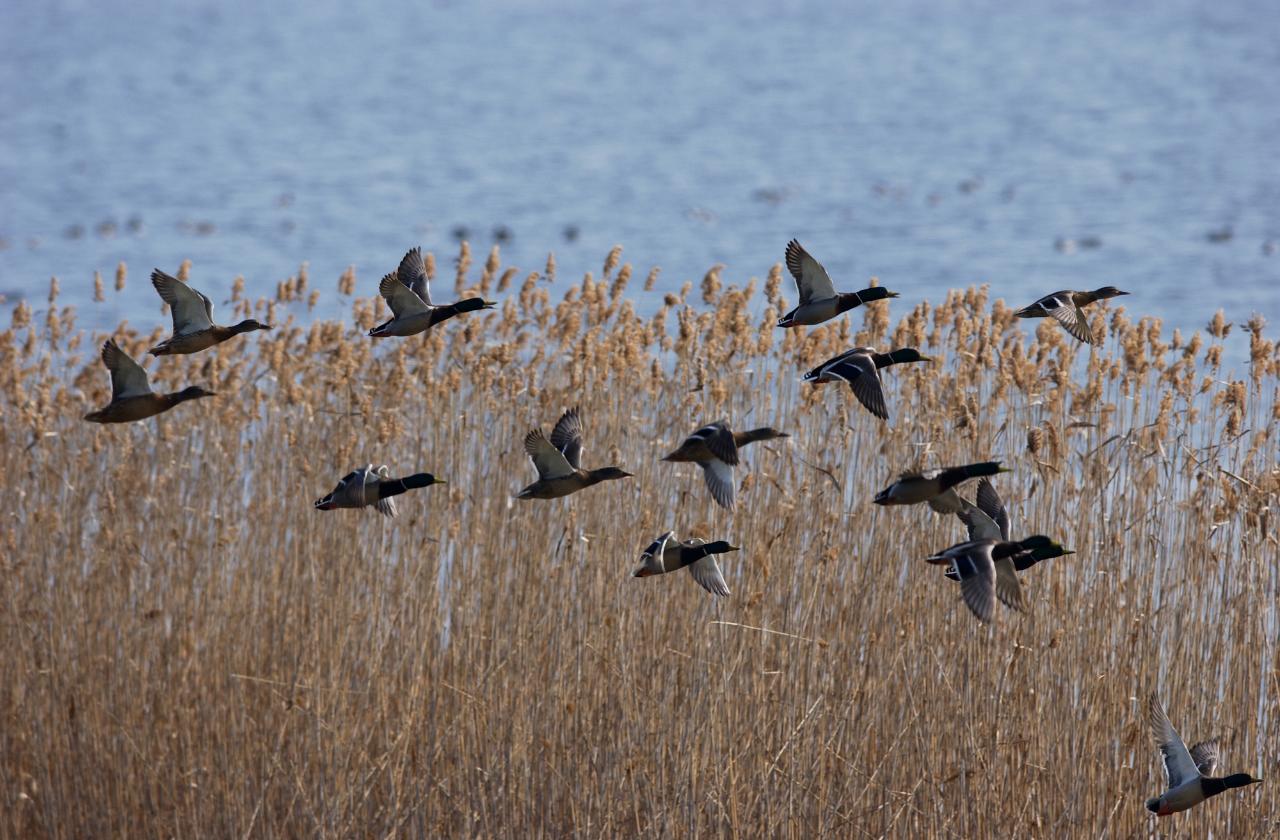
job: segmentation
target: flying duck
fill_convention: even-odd
[[[182,402],[192,399],[214,396],[213,392],[198,386],[191,386],[174,393],[157,394],[151,390],[147,373],[140,365],[119,348],[114,339],[108,339],[102,347],[101,358],[110,373],[112,386],[112,398],[104,408],[83,415],[85,421],[100,423],[120,423],[141,420],[165,412]]]
[[[1105,286],[1092,291],[1063,290],[1044,296],[1034,303],[1015,312],[1015,316],[1021,318],[1053,317],[1059,323],[1074,337],[1083,343],[1094,344],[1095,340],[1083,308],[1096,301],[1129,294],[1112,286]]]
[[[1016,574],[1014,556],[1027,551],[1049,550],[1058,545],[1047,537],[1036,535],[1025,540],[1014,542],[991,539],[974,540],[955,545],[926,559],[930,564],[951,566],[947,577],[961,582],[963,600],[974,615],[984,622],[990,622],[994,614],[994,606],[997,599],[1012,609],[1025,612],[1026,601]]]
[[[1230,788],[1243,787],[1264,781],[1244,772],[1221,777],[1212,777],[1221,756],[1217,738],[1195,744],[1190,751],[1172,726],[1157,696],[1153,692],[1148,700],[1149,722],[1152,735],[1162,756],[1167,783],[1167,790],[1159,796],[1148,799],[1145,804],[1146,808],[1158,816],[1165,816],[1186,810]]]
[[[859,292],[836,293],[831,280],[824,267],[804,250],[797,240],[793,239],[786,245],[785,262],[796,283],[799,294],[799,305],[778,320],[777,326],[787,328],[802,325],[817,325],[861,304],[900,296],[882,287],[870,287]]]
[[[226,341],[239,334],[256,330],[270,330],[271,326],[252,319],[246,319],[232,326],[215,325],[212,320],[213,304],[207,296],[180,280],[156,268],[152,273],[151,281],[162,300],[170,306],[173,325],[173,335],[150,349],[149,353],[153,355],[188,354],[195,353]]]
[[[735,506],[735,484],[733,478],[733,467],[739,463],[738,449],[756,441],[790,437],[768,426],[741,432],[732,431],[725,420],[720,420],[701,427],[688,436],[676,450],[662,458],[664,462],[696,462],[703,470],[705,481],[716,502],[726,509],[733,510]]]
[[[436,484],[447,484],[446,480],[438,478],[429,473],[421,473],[393,479],[389,477],[389,469],[385,464],[375,468],[371,463],[363,468],[355,470],[340,479],[333,491],[314,502],[314,508],[322,511],[340,508],[359,508],[371,505],[380,513],[393,518],[398,512],[393,497],[414,489],[424,488]]]
[[[957,494],[946,492],[967,479],[988,476],[1011,471],[996,461],[992,461],[920,472],[903,473],[898,480],[878,493],[873,500],[875,504],[887,506],[913,504],[927,502],[935,511],[948,514],[958,513],[963,507]]]
[[[884,421],[888,417],[879,370],[893,364],[935,361],[913,348],[904,348],[881,354],[871,347],[855,347],[822,363],[804,375],[802,380],[818,384],[835,381],[847,382],[860,403],[871,413]]]
[[[524,447],[538,473],[538,479],[520,491],[515,498],[521,499],[549,499],[563,497],[603,481],[621,479],[633,475],[615,466],[586,470],[579,468],[582,449],[582,427],[578,408],[571,408],[559,418],[548,441],[540,428],[532,430],[525,436]]]
[[[385,275],[380,282],[379,293],[387,302],[392,312],[393,318],[369,330],[368,335],[375,338],[394,336],[404,337],[423,332],[440,323],[462,313],[493,308],[496,304],[478,297],[467,298],[452,304],[436,305],[432,302],[426,270],[420,247],[415,247],[407,252],[395,273]]]
[[[673,532],[669,531],[660,536],[646,548],[641,557],[641,565],[632,573],[632,577],[644,577],[663,574],[687,568],[696,582],[713,595],[724,597],[730,594],[715,555],[741,550],[723,540],[708,543],[697,538],[681,542],[676,540]]]

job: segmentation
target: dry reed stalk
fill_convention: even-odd
[[[1277,371],[1274,346],[1252,322],[1250,376],[1233,378],[1219,366],[1229,329],[1219,316],[1203,340],[1163,342],[1158,323],[1099,306],[1107,343],[1086,351],[1041,325],[1031,337],[984,288],[953,293],[939,305],[868,307],[856,336],[846,321],[777,335],[771,321],[785,308],[776,265],[763,292],[709,281],[714,308],[688,305],[689,286],[643,318],[629,302],[615,256],[598,283],[589,275],[553,302],[535,272],[494,312],[476,313],[418,339],[376,345],[365,337],[379,300],[353,299],[354,323],[293,323],[306,284],[244,308],[272,309],[281,327],[191,358],[146,362],[157,388],[199,381],[220,394],[191,413],[110,429],[80,422],[79,414],[108,397],[94,337],[77,353],[70,312],[39,320],[21,303],[0,340],[0,468],[12,478],[0,538],[4,623],[0,781],[10,797],[0,832],[12,836],[404,836],[679,835],[939,837],[1268,836],[1275,832],[1276,786],[1268,783],[1157,824],[1141,807],[1161,782],[1140,699],[1157,687],[1186,737],[1226,736],[1225,764],[1266,775],[1277,734]],[[980,627],[924,556],[963,537],[960,524],[922,509],[876,509],[869,498],[901,468],[1000,457],[1016,471],[995,480],[1021,534],[1048,532],[1079,552],[1025,573],[1032,612]],[[587,427],[587,465],[618,463],[637,475],[554,502],[516,503],[509,496],[531,479],[520,438],[577,404]],[[884,378],[892,423],[872,419],[843,387],[801,385],[800,371],[857,340],[916,347],[946,361]],[[713,505],[695,466],[659,462],[697,424],[723,415],[739,429],[772,424],[793,436],[745,449],[735,514]],[[733,597],[716,602],[682,576],[629,579],[639,549],[665,529],[745,546],[723,562]],[[436,473],[452,483],[403,497],[400,519],[310,508],[339,474],[369,461]],[[120,345],[139,358],[153,337],[121,324]],[[354,293],[350,268],[338,292]]]

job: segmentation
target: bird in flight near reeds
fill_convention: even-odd
[[[855,347],[822,363],[804,375],[802,380],[816,384],[837,381],[847,382],[860,403],[871,413],[883,420],[887,420],[888,414],[879,370],[894,364],[935,361],[914,348],[904,348],[881,354],[871,347]]]
[[[879,492],[873,500],[875,504],[887,506],[927,503],[937,512],[949,514],[958,513],[963,506],[957,494],[947,491],[966,480],[1011,471],[998,461],[991,461],[925,471],[903,473],[898,480]]]
[[[799,294],[799,305],[778,319],[777,326],[787,328],[803,325],[816,325],[836,317],[842,313],[862,304],[899,296],[895,293],[877,285],[858,292],[837,293],[825,268],[806,251],[794,238],[786,245],[785,262],[796,283]]]
[[[467,298],[451,304],[433,305],[425,263],[419,246],[406,252],[396,272],[385,275],[380,282],[379,293],[386,301],[392,312],[392,318],[370,330],[368,335],[375,338],[388,337],[406,337],[423,332],[444,321],[463,313],[493,308],[497,303],[478,297]]]
[[[719,420],[697,429],[686,438],[677,449],[662,458],[665,462],[694,462],[703,470],[705,481],[715,501],[724,508],[731,510],[735,509],[735,484],[732,469],[739,463],[738,450],[752,442],[789,437],[787,433],[780,432],[770,427],[763,427],[747,431],[733,432],[725,420]]]
[[[113,339],[108,339],[102,347],[101,357],[110,374],[112,386],[112,396],[110,402],[102,408],[84,415],[86,421],[100,423],[120,423],[141,420],[165,412],[182,402],[192,399],[214,396],[214,392],[192,385],[178,392],[159,394],[152,391],[146,371],[120,348]]]
[[[696,582],[713,595],[724,597],[730,593],[715,555],[741,550],[726,541],[720,540],[708,543],[698,537],[682,542],[677,541],[673,532],[669,531],[656,538],[641,554],[641,565],[632,573],[632,577],[644,577],[663,574],[687,568]]]
[[[525,436],[524,447],[538,472],[538,479],[520,491],[515,498],[521,499],[549,499],[563,497],[603,481],[621,479],[633,475],[615,466],[584,470],[580,466],[583,447],[582,428],[579,409],[573,408],[564,413],[556,423],[549,441],[540,428],[532,430]]]
[[[1167,783],[1165,792],[1146,801],[1146,808],[1160,817],[1186,810],[1228,789],[1248,786],[1264,781],[1244,772],[1221,777],[1212,776],[1220,759],[1220,746],[1217,738],[1195,744],[1189,751],[1184,742],[1172,726],[1156,694],[1152,692],[1148,701],[1148,717],[1152,736],[1161,754]]]
[[[271,330],[271,326],[250,318],[231,326],[219,326],[212,322],[213,304],[207,296],[175,277],[155,268],[151,276],[151,282],[163,301],[171,307],[173,336],[150,348],[149,353],[153,355],[188,354],[195,353],[228,340],[239,334],[256,330]]]
[[[1096,301],[1131,294],[1111,286],[1105,286],[1092,291],[1082,291],[1064,290],[1055,292],[1045,296],[1028,306],[1016,311],[1014,315],[1019,318],[1031,318],[1052,317],[1079,341],[1090,344],[1097,343],[1083,308]]]
[[[382,515],[393,517],[398,513],[393,497],[414,489],[424,488],[436,484],[447,484],[448,482],[429,473],[420,473],[398,478],[390,478],[389,468],[385,465],[375,467],[372,463],[363,468],[355,470],[340,479],[334,490],[314,502],[314,507],[321,511],[342,508],[359,508],[372,505]]]

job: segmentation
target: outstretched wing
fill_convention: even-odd
[[[852,352],[840,356],[825,368],[825,376],[847,382],[859,402],[872,414],[886,420],[888,416],[879,372],[871,356],[865,353]]]
[[[1001,603],[1012,609],[1025,612],[1027,606],[1024,594],[1017,576],[1012,559],[1007,557],[994,562],[996,594]]]
[[[1153,692],[1148,700],[1149,722],[1151,733],[1162,755],[1167,781],[1168,788],[1173,789],[1196,777],[1199,772],[1183,741],[1172,726],[1157,696]]]
[[[425,264],[420,247],[415,247],[407,252],[400,263],[397,272],[398,280],[430,307],[432,303]]]
[[[101,353],[102,360],[110,373],[112,384],[112,401],[132,397],[140,396],[152,393],[146,371],[117,345],[114,339],[109,339],[104,343]]]
[[[701,440],[713,456],[731,466],[737,465],[739,461],[736,442],[732,431],[725,420],[721,420],[705,425],[690,435],[689,440]]]
[[[714,555],[709,555],[696,561],[688,566],[691,575],[698,584],[714,595],[724,597],[730,594],[719,565]]]
[[[1075,304],[1069,292],[1050,296],[1042,301],[1042,306],[1046,313],[1057,321],[1074,337],[1083,342],[1091,344],[1095,342],[1085,314]]]
[[[717,458],[709,461],[698,462],[703,470],[706,483],[715,501],[723,507],[730,510],[735,509],[735,485],[732,467]]]
[[[173,334],[176,336],[201,332],[213,326],[212,317],[212,302],[204,295],[178,279],[156,268],[151,274],[151,282],[162,299],[170,306],[173,323]]]
[[[1192,760],[1195,764],[1199,773],[1203,776],[1212,776],[1220,762],[1220,745],[1218,737],[1194,744],[1190,749],[1189,753]]]
[[[1010,532],[1010,518],[1001,498],[987,478],[983,477],[978,482],[975,500],[978,508],[999,528],[999,535],[990,538],[1008,541]]]
[[[996,578],[989,548],[985,551],[975,550],[955,554],[952,558],[952,569],[960,580],[963,599],[966,605],[979,620],[987,623],[991,622],[994,616],[996,596]]]
[[[413,315],[426,313],[431,310],[427,303],[409,288],[398,280],[396,274],[387,274],[382,279],[379,286],[379,293],[385,299],[396,318],[402,318]]]
[[[574,470],[562,452],[554,447],[547,439],[540,428],[529,432],[524,439],[524,447],[536,468],[540,479],[553,479],[567,476],[573,474]]]
[[[574,407],[565,412],[558,420],[550,436],[550,443],[554,448],[562,453],[569,464],[575,469],[580,468],[580,464],[582,448],[582,426],[578,407]]]
[[[800,304],[803,305],[811,301],[827,299],[835,297],[834,287],[824,267],[810,255],[794,238],[786,245],[785,260],[789,271],[795,280],[799,291]]]
[[[965,508],[966,503],[951,487],[941,493],[927,500],[928,506],[937,513],[959,515]]]

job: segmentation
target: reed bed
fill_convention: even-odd
[[[319,294],[304,270],[258,301],[236,280],[228,308],[278,325],[201,354],[148,363],[157,390],[202,383],[219,394],[142,423],[100,428],[79,418],[109,396],[97,336],[83,334],[52,288],[47,311],[20,305],[0,340],[0,461],[5,477],[0,765],[4,834],[25,837],[1111,837],[1265,837],[1280,831],[1277,736],[1278,443],[1280,358],[1260,319],[1233,328],[1219,316],[1190,338],[1117,307],[1094,307],[1106,341],[1095,350],[1075,343],[1056,324],[1020,321],[984,287],[950,292],[938,303],[876,303],[819,328],[784,332],[772,326],[793,288],[775,265],[764,280],[729,285],[716,269],[641,315],[627,289],[642,282],[614,249],[597,280],[503,268],[496,250],[475,267],[467,249],[434,282],[500,296],[497,311],[463,316],[424,336],[376,343],[362,335],[382,313],[374,278],[339,278],[350,321],[310,322]],[[994,482],[1013,512],[1015,537],[1044,532],[1079,552],[1024,574],[1032,611],[981,626],[925,556],[964,538],[961,524],[920,507],[880,509],[869,502],[900,470],[994,458],[1015,469]],[[1158,823],[1142,806],[1164,782],[1143,712],[1154,689],[1187,741],[1223,735],[1225,765],[1269,779]],[[557,501],[515,502],[510,496],[534,477],[520,440],[578,404],[586,426],[585,467],[617,463],[637,475]],[[772,424],[793,436],[747,449],[736,513],[715,507],[694,465],[659,462],[695,426],[722,416],[739,429]],[[801,372],[855,343],[916,347],[944,361],[885,371],[890,423],[869,416],[844,386],[803,386]],[[717,602],[683,574],[631,579],[640,549],[666,529],[745,546],[722,560],[732,596]],[[399,519],[310,507],[347,470],[370,461],[451,481],[401,498]],[[136,359],[169,325],[158,310],[151,333],[122,324],[115,335]],[[1221,365],[1226,343],[1248,340],[1250,363],[1237,373]]]

